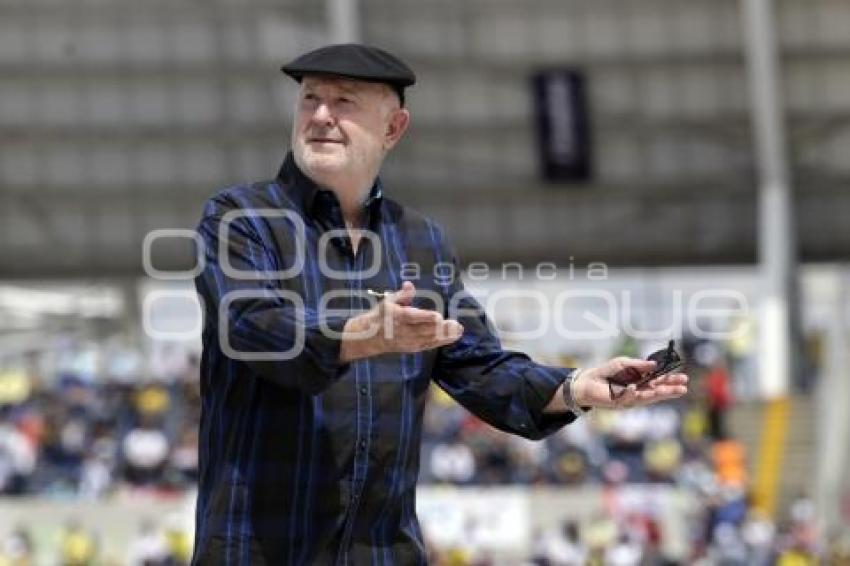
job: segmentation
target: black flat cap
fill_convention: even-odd
[[[404,88],[415,84],[416,78],[412,70],[400,59],[380,48],[359,44],[337,44],[323,47],[302,55],[280,68],[284,73],[299,82],[308,74],[322,74],[372,82],[386,83],[395,89],[403,105],[404,101]]]

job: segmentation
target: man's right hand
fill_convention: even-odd
[[[433,349],[453,343],[462,336],[463,326],[455,320],[447,320],[438,312],[411,307],[416,290],[411,282],[405,281],[398,292],[390,293],[371,310],[348,320],[344,327],[340,352],[340,361],[344,363],[386,353],[412,353]]]

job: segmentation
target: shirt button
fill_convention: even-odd
[[[366,395],[367,393],[367,389],[365,386],[361,386],[360,389],[360,394],[362,395]]]

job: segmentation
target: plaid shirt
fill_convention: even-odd
[[[540,366],[520,353],[503,350],[477,303],[463,289],[455,261],[437,224],[383,196],[379,178],[365,204],[369,231],[353,254],[337,199],[300,173],[290,153],[275,180],[227,189],[208,201],[198,228],[204,268],[195,280],[205,313],[201,376],[200,471],[193,564],[421,564],[427,559],[415,507],[423,411],[431,379],[478,417],[502,430],[536,440],[574,420],[573,413],[543,414],[544,407],[573,370]],[[340,333],[348,317],[371,306],[365,290],[397,290],[405,278],[414,282],[418,291],[414,306],[440,309],[449,317],[450,298],[455,296],[465,334],[451,346],[414,354],[389,354],[345,364],[339,363]]]

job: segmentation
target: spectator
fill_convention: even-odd
[[[430,469],[432,477],[438,481],[463,484],[472,480],[476,473],[475,459],[468,445],[458,442],[448,444],[439,444],[433,448],[430,458]]]
[[[711,438],[716,441],[725,440],[727,436],[725,417],[727,411],[732,403],[732,396],[730,386],[730,379],[728,371],[724,363],[717,363],[708,373],[705,377],[706,399],[708,410],[709,432]]]
[[[10,566],[29,566],[34,563],[34,548],[31,535],[27,529],[19,525],[7,536],[0,541],[0,564],[7,564]]]
[[[761,510],[757,509],[750,510],[746,521],[741,529],[742,538],[747,548],[749,559],[749,563],[753,566],[765,566],[769,565],[771,560],[773,551],[772,547],[775,534],[775,528],[773,524]]]
[[[719,482],[724,485],[739,489],[743,489],[746,483],[747,475],[745,463],[746,459],[745,448],[741,442],[729,439],[716,442],[711,446],[711,456],[716,476]]]
[[[94,535],[90,532],[82,527],[77,521],[71,520],[67,525],[61,536],[59,550],[60,548],[59,563],[63,566],[93,566],[96,562],[98,553],[97,542]]]
[[[637,566],[641,563],[643,555],[640,545],[631,539],[628,533],[622,532],[619,536],[616,543],[609,548],[605,553],[605,564],[608,566]]]
[[[97,498],[106,494],[112,489],[115,474],[117,443],[111,432],[107,429],[99,432],[89,449],[83,467],[79,491],[82,496],[92,498]]]
[[[122,443],[122,451],[126,468],[126,477],[132,484],[150,486],[155,484],[161,480],[169,450],[169,442],[164,432],[150,425],[146,424],[132,430],[127,434]]]
[[[575,521],[569,520],[563,522],[560,527],[543,535],[539,548],[539,554],[550,566],[580,566],[586,564],[588,557],[588,548],[581,542],[579,526]]]
[[[169,464],[171,468],[176,474],[175,481],[178,487],[186,487],[192,485],[197,481],[198,461],[198,433],[195,427],[185,426],[181,433],[179,443],[174,449],[169,458]]]
[[[158,531],[153,521],[146,519],[140,525],[139,531],[136,538],[129,545],[127,562],[129,566],[160,566],[165,560],[168,554],[166,542],[163,537]]]
[[[746,566],[748,563],[748,554],[747,549],[741,537],[737,527],[731,523],[726,522],[720,524],[714,531],[712,544],[709,555],[712,563],[718,566]]]
[[[13,425],[0,421],[0,494],[11,495],[23,495],[27,490],[29,479],[33,472],[36,464],[36,453],[29,440]]]
[[[183,523],[180,516],[176,514],[172,514],[165,518],[163,532],[167,550],[167,554],[162,566],[178,566],[190,563],[193,547],[193,540],[189,527]]]
[[[843,532],[839,532],[833,533],[830,537],[826,558],[826,562],[827,566],[846,566],[850,565],[850,529]]]

